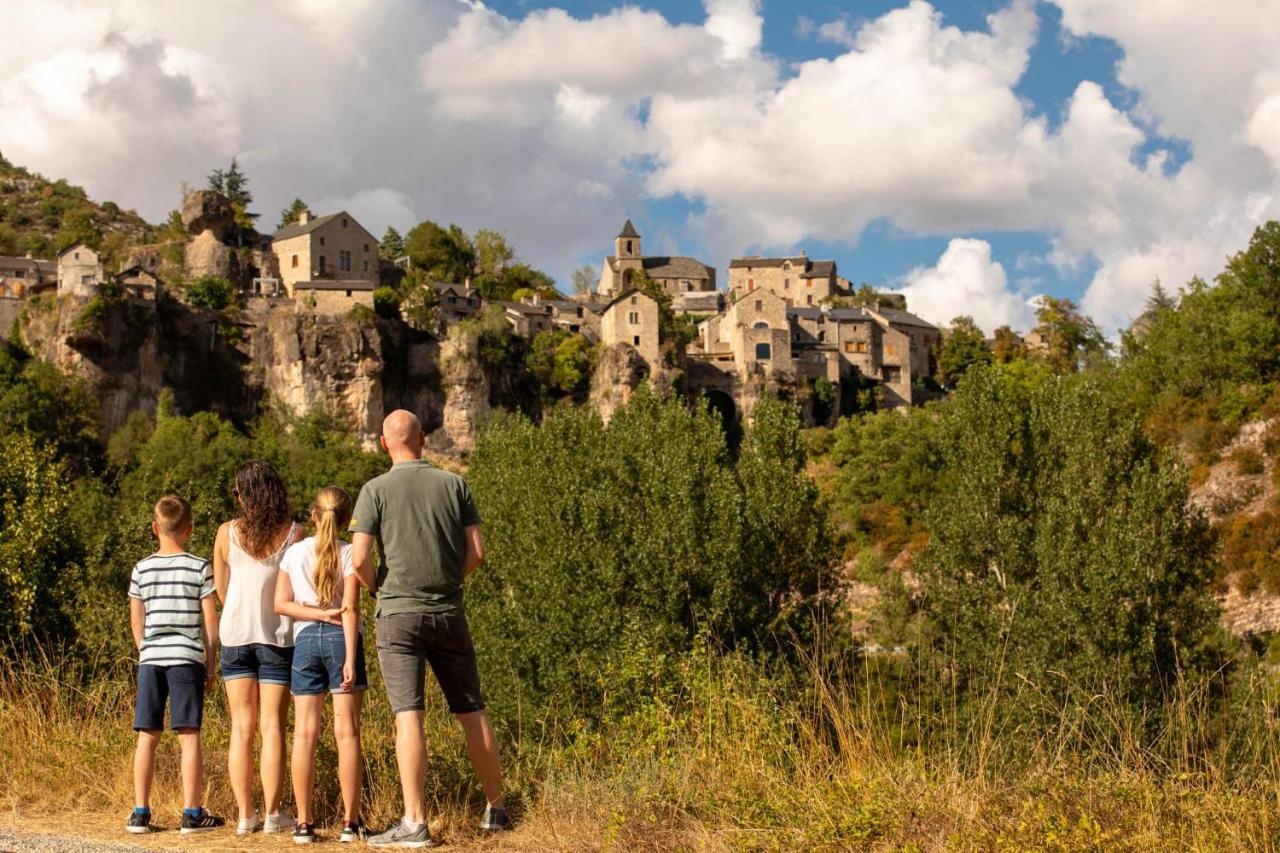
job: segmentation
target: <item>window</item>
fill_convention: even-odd
[[[325,239],[322,235],[319,239],[319,244],[322,246],[326,245],[325,244]]]
[[[897,352],[896,349],[896,345],[887,343],[884,346],[884,351],[886,356],[896,356]]]
[[[345,293],[348,298],[352,296],[352,291],[348,289],[348,290],[345,291]]]
[[[754,329],[766,329],[766,330],[770,328],[768,323],[763,321],[758,321],[753,326]]]
[[[456,304],[456,297],[452,295],[450,295],[447,300],[447,303],[451,305]]]
[[[806,294],[806,305],[812,306],[813,302],[813,298],[812,294]]]
[[[771,359],[771,347],[769,343],[757,343],[755,349],[756,360],[766,361]]]
[[[825,342],[825,331],[818,331],[818,342]]]
[[[367,260],[363,261],[363,271],[368,271],[369,267],[369,263]]]
[[[571,333],[578,333],[580,328],[578,324],[572,324],[568,327]]]
[[[754,305],[755,311],[760,312],[763,310],[763,300],[756,300]]]
[[[819,314],[817,321],[817,325],[823,325],[825,322],[825,315]]]
[[[753,291],[755,288],[755,283],[753,278],[748,278],[748,287],[749,291]]]
[[[318,268],[321,273],[325,272],[326,268],[326,257],[320,254]]]
[[[641,341],[640,336],[633,336],[633,345],[637,347],[640,346]]]
[[[789,290],[790,286],[790,279],[788,278],[784,278],[784,288],[785,290]]]
[[[73,253],[73,257],[76,261],[80,259],[80,254],[78,251]]]
[[[638,299],[636,296],[632,296],[630,300],[630,304],[635,305],[639,304],[638,303]]]
[[[629,324],[634,325],[638,325],[640,321],[638,312],[630,312],[628,316],[628,320]]]
[[[363,251],[366,253],[370,252],[369,251],[369,245],[370,244],[367,243],[363,244]]]
[[[806,286],[808,287],[812,287],[813,285],[813,280],[809,278],[806,282]]]
[[[631,240],[627,240],[625,246],[625,253],[629,256],[632,252],[632,244]]]
[[[884,377],[886,382],[893,383],[897,383],[901,381],[901,368],[896,366],[884,367]]]
[[[291,258],[291,267],[296,269],[299,265],[299,257],[297,254],[293,254]]]
[[[87,285],[92,283],[92,275],[81,275],[81,284]]]
[[[865,341],[859,341],[855,343],[855,352],[860,354],[864,354],[868,353],[869,349],[869,344]]]
[[[346,217],[342,218],[341,223],[342,227],[347,227],[348,223],[348,221]]]

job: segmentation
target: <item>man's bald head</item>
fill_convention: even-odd
[[[401,409],[392,412],[384,420],[382,430],[383,441],[386,448],[393,456],[400,454],[412,454],[415,458],[420,456],[424,441],[421,421],[414,413]]]

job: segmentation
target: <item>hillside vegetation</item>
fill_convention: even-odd
[[[31,255],[36,258],[49,259],[77,242],[83,242],[106,254],[106,262],[118,261],[128,246],[151,241],[153,229],[133,210],[124,210],[112,201],[98,203],[91,200],[83,189],[62,179],[52,181],[23,167],[14,165],[0,156],[0,255]]]

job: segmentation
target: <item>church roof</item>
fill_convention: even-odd
[[[627,219],[618,237],[623,238],[640,238],[640,235],[635,228],[630,219]]]
[[[711,279],[712,268],[692,257],[668,256],[646,256],[641,259],[642,267],[651,277],[661,279]],[[613,267],[618,259],[614,256],[607,256],[606,263]]]

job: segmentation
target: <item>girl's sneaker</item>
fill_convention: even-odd
[[[511,821],[503,808],[487,806],[481,826],[482,832],[491,833],[509,832],[512,828]]]
[[[202,809],[198,817],[194,817],[184,813],[182,820],[180,834],[184,835],[212,831],[223,828],[226,822],[223,818],[214,816]]]
[[[263,825],[263,831],[266,834],[281,833],[293,830],[296,824],[295,819],[282,813],[275,814],[268,814]]]
[[[293,841],[297,844],[305,844],[314,842],[316,838],[312,824],[298,823],[293,833]]]
[[[256,811],[248,818],[240,819],[237,829],[237,834],[242,835],[248,835],[262,828],[262,821]]]
[[[126,831],[132,834],[146,834],[154,831],[151,821],[151,812],[131,812],[126,824]]]
[[[345,821],[339,839],[340,843],[349,843],[357,841],[366,841],[369,836],[369,831],[361,818],[354,821]]]

